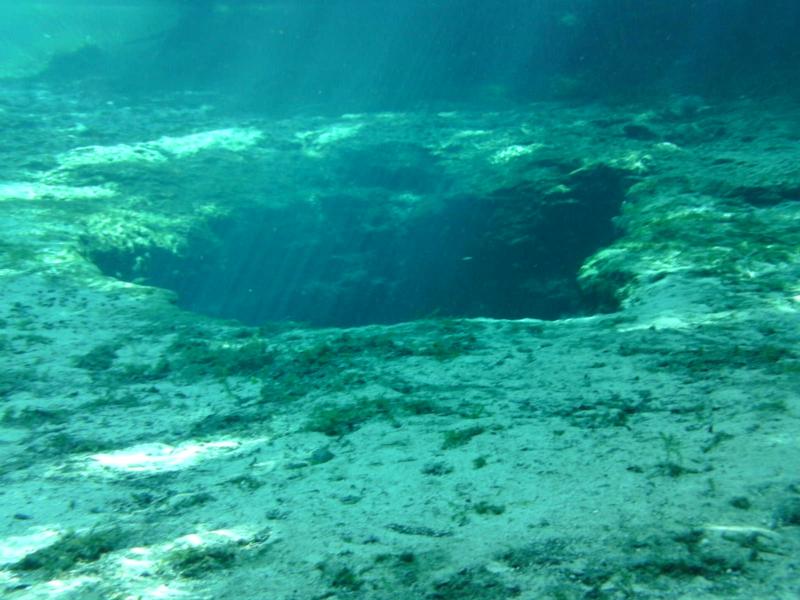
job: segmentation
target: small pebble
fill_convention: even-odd
[[[318,448],[310,455],[309,460],[312,464],[319,464],[327,462],[335,458],[335,455],[326,447],[322,448]]]

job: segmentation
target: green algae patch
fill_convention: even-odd
[[[90,371],[104,371],[110,369],[117,356],[119,345],[111,343],[104,343],[96,346],[83,355],[76,359],[75,364],[78,367]]]
[[[265,343],[259,340],[250,340],[238,343],[230,342],[215,344],[196,339],[180,338],[168,347],[168,353],[171,358],[170,364],[184,375],[191,377],[203,375],[213,375],[217,377],[246,376],[255,375],[273,363],[275,359],[274,353],[268,349]]]
[[[362,398],[345,404],[319,406],[312,410],[304,428],[307,431],[319,432],[332,437],[339,437],[353,432],[369,421],[382,418],[392,423],[397,423],[401,417],[405,417],[432,414],[447,414],[451,412],[447,407],[428,401],[379,398]]]
[[[368,421],[378,417],[392,418],[394,410],[390,401],[383,399],[362,399],[353,403],[330,407],[319,407],[312,412],[304,428],[308,431],[319,432],[332,437],[341,436],[354,431]]]
[[[236,564],[237,555],[234,549],[226,546],[198,546],[194,547],[177,548],[166,555],[165,562],[171,569],[182,577],[191,578],[199,578],[209,575],[214,572],[231,568]]]
[[[6,409],[0,421],[4,425],[11,427],[24,428],[33,428],[50,424],[60,424],[68,421],[71,413],[66,410],[57,410],[29,407],[25,407],[16,411],[10,408]]]
[[[126,537],[118,527],[109,529],[99,529],[81,533],[69,531],[52,544],[29,554],[19,561],[11,565],[11,569],[18,572],[34,572],[44,578],[49,578],[79,566],[89,564],[97,561],[104,555],[122,547]]]
[[[442,445],[442,449],[446,450],[466,445],[471,439],[485,432],[486,428],[482,426],[473,426],[469,428],[449,430],[444,432],[444,439]]]

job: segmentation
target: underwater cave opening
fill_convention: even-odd
[[[401,214],[394,210],[375,209],[375,201],[358,195],[335,194],[317,199],[313,206],[251,207],[235,211],[189,243],[179,255],[164,251],[94,247],[86,242],[85,252],[107,275],[174,290],[183,309],[254,325],[288,320],[315,326],[351,327],[372,324],[388,324],[434,317],[540,318],[553,319],[616,310],[614,298],[588,297],[579,287],[576,276],[585,259],[615,240],[614,218],[619,212],[627,187],[624,177],[612,168],[581,172],[563,189],[544,194],[533,184],[521,184],[481,197],[460,196],[437,202],[434,209]]]

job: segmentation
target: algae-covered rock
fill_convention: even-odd
[[[68,531],[51,544],[32,552],[11,566],[12,570],[19,572],[29,572],[34,571],[48,578],[74,568],[79,565],[97,561],[104,555],[121,547],[125,538],[124,534],[117,528],[92,530],[85,532]]]

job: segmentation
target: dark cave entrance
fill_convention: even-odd
[[[533,181],[498,190],[485,197],[451,197],[437,202],[435,208],[403,214],[377,206],[373,198],[343,194],[319,198],[313,207],[247,208],[218,223],[212,236],[199,237],[182,256],[149,254],[144,263],[136,251],[98,250],[87,244],[87,252],[106,274],[175,290],[184,309],[254,325],[278,321],[292,321],[318,326],[353,326],[394,323],[432,317],[557,318],[615,310],[613,298],[586,297],[577,284],[577,274],[584,260],[615,239],[614,217],[618,214],[628,185],[625,172],[602,166],[570,172],[567,185],[543,191]]]

